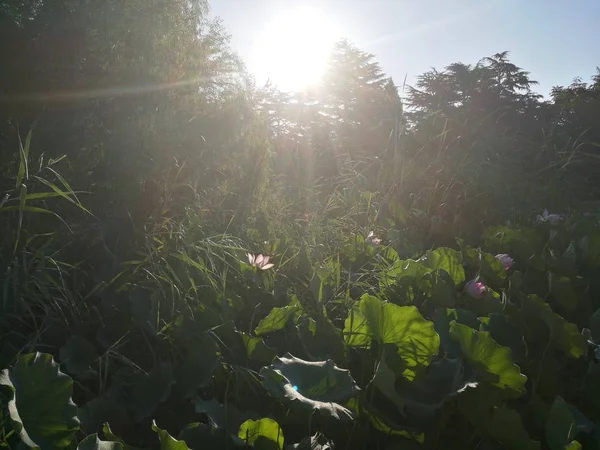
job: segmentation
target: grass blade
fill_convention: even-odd
[[[32,134],[32,129],[30,129],[26,138],[24,147],[19,133],[18,137],[19,141],[19,145],[20,163],[17,175],[16,184],[17,190],[21,185],[24,177],[27,181],[29,177],[28,166],[28,159],[29,153]]]

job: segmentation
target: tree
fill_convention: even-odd
[[[315,180],[325,180],[325,192],[330,192],[343,165],[351,163],[355,166],[358,161],[374,160],[375,164],[368,162],[370,173],[365,175],[374,185],[383,159],[392,161],[397,140],[394,133],[399,131],[402,114],[402,104],[396,87],[391,79],[385,75],[372,54],[361,51],[345,39],[334,46],[327,69],[320,83],[303,91],[289,95],[271,92],[264,110],[269,112],[272,135],[275,141],[277,168],[286,172],[292,184],[314,186]]]
[[[104,199],[94,206],[110,211],[119,203],[133,209],[153,197],[145,189],[156,182],[168,167],[188,161],[188,167],[195,167],[194,179],[208,183],[230,158],[232,152],[248,157],[239,141],[247,132],[244,124],[254,113],[254,106],[247,93],[251,88],[240,60],[228,47],[229,37],[218,20],[209,20],[207,0],[108,0],[100,2],[85,0],[10,0],[4,0],[0,9],[0,51],[3,67],[0,77],[0,146],[3,161],[14,155],[17,148],[17,124],[22,132],[35,123],[34,143],[39,143],[50,158],[66,154],[74,171],[68,176],[77,187],[96,192]]]

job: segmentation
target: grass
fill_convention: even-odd
[[[40,350],[65,360],[67,352],[76,352],[78,340],[91,343],[91,355],[79,354],[77,362],[88,368],[85,376],[65,364],[75,381],[74,402],[83,406],[96,399],[117,398],[143,422],[147,417],[137,402],[138,385],[159,396],[161,383],[189,370],[200,370],[194,354],[200,341],[220,349],[210,388],[197,387],[195,392],[202,401],[213,398],[225,408],[254,409],[262,393],[260,370],[276,354],[291,352],[317,359],[330,357],[343,366],[348,366],[364,389],[366,396],[358,408],[369,412],[377,403],[375,377],[385,351],[377,346],[374,360],[366,354],[354,361],[354,349],[329,347],[341,337],[349,316],[363,295],[383,296],[401,308],[416,304],[426,317],[432,317],[430,295],[417,291],[441,279],[425,277],[416,284],[385,284],[398,273],[399,264],[419,265],[429,250],[442,246],[457,248],[457,236],[474,245],[483,245],[482,231],[499,220],[525,224],[538,211],[529,206],[539,201],[546,206],[554,199],[548,193],[577,159],[573,152],[561,163],[550,164],[539,176],[552,173],[551,186],[539,187],[540,178],[521,180],[504,178],[496,163],[469,152],[454,160],[458,138],[449,141],[447,129],[412,155],[400,150],[402,157],[392,173],[378,157],[345,161],[335,178],[316,179],[288,173],[267,182],[269,159],[257,159],[251,170],[211,187],[200,184],[186,163],[175,161],[161,172],[144,191],[148,201],[141,209],[129,208],[111,218],[95,214],[84,204],[96,194],[75,191],[57,169],[64,159],[33,162],[31,131],[20,148],[14,186],[5,192],[0,210],[3,216],[0,255],[3,272],[0,330],[2,368],[13,364],[21,355]],[[197,418],[189,402],[180,403],[167,387],[162,401],[150,395],[149,406],[160,424],[176,431]],[[286,307],[296,311],[293,326],[287,322],[264,337],[254,335],[257,324]],[[371,429],[384,430],[387,424],[355,422],[349,436],[365,444]],[[288,436],[304,436],[296,418],[272,405]],[[263,272],[247,264],[246,253],[270,255],[276,267]],[[128,442],[148,442],[151,431],[136,426],[130,431],[118,430]],[[371,246],[364,239],[372,231],[385,242],[379,249]],[[477,428],[470,445],[475,445],[486,432]],[[434,435],[448,432],[445,420]],[[351,445],[348,436],[336,438]],[[310,339],[328,343],[321,347]]]

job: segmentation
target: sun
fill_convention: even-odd
[[[326,67],[329,55],[334,45],[340,38],[336,25],[317,7],[304,6],[283,11],[275,15],[267,22],[254,43],[249,62],[249,68],[260,82],[268,80],[274,85],[280,89],[288,91],[296,91],[318,82]]]

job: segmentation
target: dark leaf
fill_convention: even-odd
[[[81,422],[81,428],[88,433],[100,432],[105,422],[121,425],[125,424],[129,421],[126,412],[122,406],[115,402],[109,399],[101,397],[96,397],[79,408],[78,416]]]
[[[526,316],[537,319],[541,319],[549,329],[552,340],[568,355],[573,358],[579,358],[585,354],[586,348],[586,341],[576,325],[568,322],[559,315],[553,312],[550,306],[542,299],[536,295],[529,295],[523,299],[523,312]]]
[[[133,419],[137,422],[149,417],[155,410],[159,404],[167,399],[171,391],[171,386],[175,383],[172,371],[172,365],[165,363],[155,367],[152,371],[147,374],[141,374],[133,381],[128,399],[128,405],[133,414]]]
[[[513,363],[510,349],[495,342],[489,333],[476,331],[469,327],[453,321],[450,326],[450,337],[460,344],[462,353],[480,376],[480,381],[484,381],[503,389],[507,389],[518,395],[524,394],[527,377],[520,372],[520,368]]]
[[[98,357],[95,347],[86,339],[83,337],[78,335],[74,335],[69,338],[66,344],[61,347],[59,353],[61,362],[65,364],[68,372],[73,375],[83,377],[93,376],[95,372],[92,368]]]
[[[247,448],[246,444],[236,436],[229,433],[224,429],[218,428],[207,424],[199,423],[193,423],[187,425],[180,433],[178,438],[184,441],[191,450],[215,449],[228,448]]]

